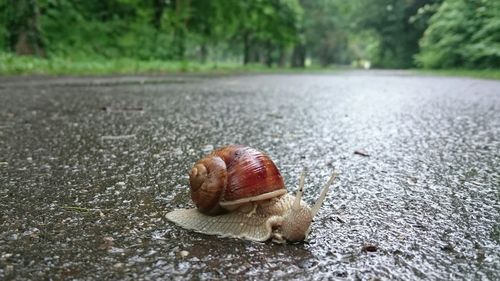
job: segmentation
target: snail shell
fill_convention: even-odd
[[[210,215],[214,215],[222,213],[226,211],[233,210],[244,204],[254,201],[260,201],[284,195],[286,191],[283,179],[278,169],[272,160],[265,154],[255,149],[248,147],[233,145],[216,150],[196,163],[189,173],[190,177],[191,198],[201,213]]]
[[[265,241],[272,238],[274,242],[297,241],[304,240],[308,235],[313,218],[320,208],[328,190],[336,175],[335,172],[323,189],[319,198],[315,205],[311,208],[301,199],[304,185],[304,174],[302,174],[299,188],[296,197],[287,193],[280,173],[276,166],[268,156],[261,152],[252,148],[233,145],[216,150],[196,163],[190,172],[191,197],[197,208],[193,209],[178,209],[167,213],[166,218],[184,228],[207,234],[259,241]]]

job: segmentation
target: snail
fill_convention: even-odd
[[[189,172],[191,197],[197,208],[191,209],[177,209],[167,213],[166,218],[183,228],[206,234],[245,239],[256,241],[265,241],[271,239],[275,242],[280,243],[306,240],[309,233],[312,220],[319,210],[325,198],[329,188],[336,176],[335,171],[322,190],[318,200],[311,209],[302,199],[304,184],[305,172],[301,175],[298,192],[295,197],[287,192],[282,176],[273,161],[265,154],[253,148],[236,145],[230,145],[216,150],[197,162]]]

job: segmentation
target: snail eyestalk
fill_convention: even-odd
[[[300,209],[300,205],[301,199],[303,193],[305,176],[306,172],[306,170],[305,168],[301,174],[301,175],[299,183],[299,188],[296,195],[294,203],[291,209],[298,210]]]
[[[329,188],[337,176],[339,174],[335,171],[334,171],[325,186],[324,186],[318,199],[314,206],[313,206],[311,211],[313,218],[316,215],[323,203],[326,197],[327,191],[328,193]]]

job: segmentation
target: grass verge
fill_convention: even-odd
[[[468,77],[476,78],[489,79],[500,80],[500,69],[488,69],[480,70],[458,69],[432,70],[425,70],[415,69],[414,72],[418,74],[424,74],[442,76]]]
[[[332,68],[310,67],[306,69],[280,68],[270,68],[260,64],[242,65],[239,63],[204,63],[185,61],[168,61],[154,60],[144,61],[126,58],[108,59],[98,58],[94,59],[76,60],[65,58],[54,57],[49,59],[44,59],[26,56],[17,56],[6,53],[0,53],[0,75],[95,75],[118,74],[148,74],[171,73],[199,73],[216,74],[239,73],[262,73],[291,72],[330,72],[338,70],[339,68]]]
[[[49,59],[43,59],[35,57],[23,56],[16,56],[12,54],[0,52],[0,75],[91,75],[130,74],[149,74],[182,73],[224,74],[239,73],[329,73],[352,69],[348,67],[328,67],[312,66],[305,69],[300,69],[276,67],[270,68],[262,64],[242,65],[238,62],[230,63],[204,63],[185,61],[171,61],[153,60],[143,61],[135,59],[125,58],[106,59],[102,58],[87,58],[78,60],[69,58],[53,57]],[[447,70],[427,70],[415,69],[410,72],[421,74],[444,76],[450,76],[469,77],[500,80],[500,69],[484,70],[451,69]]]

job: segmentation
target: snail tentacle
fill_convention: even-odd
[[[306,170],[305,168],[301,174],[299,184],[299,188],[296,194],[296,198],[292,207],[294,210],[298,210],[300,207],[300,203],[301,201],[304,188],[304,184],[305,178]]]
[[[312,216],[315,217],[322,205],[326,197],[327,191],[328,193],[329,188],[335,179],[338,175],[339,174],[335,171],[333,171],[331,176],[330,178],[323,188],[319,197],[315,204],[312,208]]]

